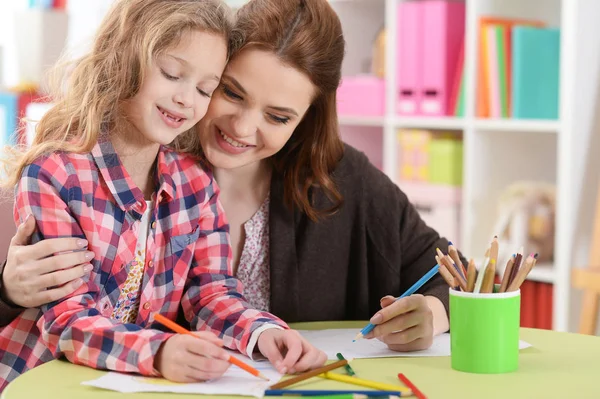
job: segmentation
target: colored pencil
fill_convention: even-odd
[[[443,262],[446,264],[448,269],[453,276],[457,281],[462,291],[466,291],[467,285],[466,276],[464,276],[458,267],[447,254],[444,258]]]
[[[413,294],[420,288],[430,280],[438,271],[440,266],[437,264],[431,269],[414,284],[405,292],[401,296],[396,298],[396,301]],[[371,323],[369,323],[358,333],[354,340],[355,341],[363,337],[373,330],[376,326]]]
[[[332,380],[375,389],[379,390],[396,391],[402,392],[406,394],[410,391],[408,388],[389,384],[372,381],[340,374],[327,372],[322,375],[322,377]]]
[[[466,279],[467,277],[467,271],[464,266],[461,260],[457,250],[456,248],[451,241],[449,241],[448,252],[455,264],[459,266]]]
[[[352,368],[349,363],[344,366],[344,367],[349,376],[354,376],[355,374],[354,370]],[[340,353],[337,353],[336,356],[339,360],[345,360],[344,356]]]
[[[177,333],[190,335],[197,338],[202,339],[195,335],[190,331],[182,327],[176,323],[171,320],[160,314],[154,314],[154,320],[168,328]],[[249,373],[253,375],[263,379],[269,382],[269,378],[267,377],[258,370],[243,362],[234,356],[229,356],[228,362],[237,366]]]
[[[304,396],[310,396],[315,399],[367,399],[369,395],[365,394],[359,394],[351,392],[346,393],[327,394],[307,395],[301,395]],[[265,392],[265,396],[296,396],[298,395],[289,395],[285,393],[290,391],[280,390],[281,393],[277,395],[271,394],[267,395]]]
[[[411,396],[412,392],[408,395],[404,394],[399,391],[382,391],[360,390],[266,390],[264,394],[266,396],[312,396],[310,397],[319,396],[326,396],[342,394],[359,394],[366,395],[370,397],[388,397],[392,399],[395,397],[404,396]]]
[[[455,277],[460,276],[464,281],[465,279],[465,287],[466,285],[466,277],[461,270],[450,256],[446,254],[446,255],[438,248],[436,248],[436,251],[441,260],[448,266],[449,271],[451,271]]]
[[[482,285],[486,267],[490,260],[489,255],[486,255],[486,258],[480,269],[481,270],[478,270],[477,276],[475,284],[473,291],[473,293],[479,293]],[[489,250],[485,252],[489,254]]]
[[[496,264],[496,258],[491,258],[486,268],[480,292],[483,293],[491,293],[493,292],[495,276]]]
[[[410,388],[415,396],[419,399],[427,399],[425,395],[402,373],[398,373],[398,377],[406,386]]]
[[[499,292],[501,293],[505,292],[508,287],[509,279],[510,276],[515,262],[515,255],[513,254],[509,259],[505,268]]]
[[[516,255],[514,264],[512,269],[509,278],[508,286],[510,286],[512,282],[518,273],[521,263],[523,255],[523,247],[521,247],[517,253]]]
[[[292,378],[281,381],[275,384],[270,387],[272,389],[280,389],[319,375],[337,368],[345,366],[349,362],[346,360],[340,360],[336,362],[331,363],[322,367],[314,369],[296,376]]]
[[[528,275],[531,271],[534,265],[535,261],[534,254],[530,254],[530,255],[525,261],[523,265],[507,289],[507,292],[514,291],[518,290],[523,283],[526,279]]]
[[[441,261],[437,255],[436,257],[436,261],[441,265],[439,269],[439,273],[450,287],[454,289],[458,289],[458,283],[456,280],[447,268]]]
[[[473,259],[470,259],[468,264],[467,273],[467,292],[473,292],[474,286],[475,288],[475,283],[477,276],[477,272],[474,261]]]

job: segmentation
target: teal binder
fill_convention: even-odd
[[[525,26],[514,26],[512,30],[512,112],[513,118],[558,119],[559,96],[560,28],[540,28]]]

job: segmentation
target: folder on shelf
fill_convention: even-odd
[[[440,116],[451,115],[452,111],[450,107],[453,83],[458,66],[461,47],[464,40],[465,26],[465,3],[461,2],[441,0],[432,0],[419,3],[423,9],[423,45],[422,56],[423,71],[420,114]]]
[[[417,115],[419,108],[420,91],[422,63],[421,62],[421,52],[423,48],[422,37],[422,8],[419,2],[411,1],[402,1],[398,6],[398,31],[397,72],[397,106],[396,113],[400,115]]]
[[[512,94],[514,118],[554,119],[558,118],[560,44],[560,30],[556,28],[539,28],[523,26],[515,26],[512,33],[512,64],[513,86]]]
[[[11,143],[13,134],[16,130],[18,123],[18,94],[11,92],[0,92],[0,148]]]
[[[488,41],[486,31],[486,27],[490,25],[496,25],[503,26],[504,44],[503,48],[506,58],[506,70],[507,110],[507,114],[511,116],[512,103],[511,105],[512,98],[510,93],[513,85],[510,66],[511,64],[511,34],[513,26],[518,25],[544,27],[543,21],[520,19],[516,19],[496,17],[481,17],[479,20],[479,45],[477,81],[476,112],[476,116],[486,118],[491,116],[490,111],[490,78],[489,49]]]
[[[454,77],[452,83],[452,89],[450,101],[450,114],[456,116],[464,116],[464,38],[460,48],[457,66]]]

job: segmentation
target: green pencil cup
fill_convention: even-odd
[[[518,370],[519,348],[520,302],[520,290],[506,293],[477,294],[450,289],[450,328],[451,350],[451,367],[455,370],[472,373],[487,374],[508,373]]]

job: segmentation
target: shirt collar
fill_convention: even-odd
[[[122,163],[110,140],[102,140],[95,145],[91,153],[100,173],[108,188],[114,198],[117,205],[124,211],[129,211],[134,210],[141,214],[146,210],[146,204],[143,193],[134,183]],[[158,153],[155,180],[159,188],[158,193],[158,201],[172,200],[175,196],[176,190],[172,175],[177,172],[176,162],[167,162],[167,155],[164,153],[170,151],[167,147],[161,146]]]

